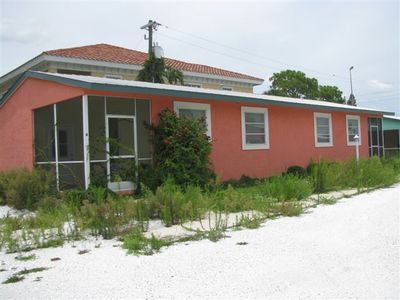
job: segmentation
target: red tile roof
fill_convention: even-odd
[[[104,61],[109,62],[136,65],[143,65],[147,57],[147,53],[120,47],[106,44],[95,44],[97,45],[92,45],[70,48],[45,51],[44,54],[50,55],[91,60]],[[228,77],[251,80],[262,81],[263,79],[239,73],[204,65],[189,63],[169,58],[165,58],[166,65],[179,70]]]

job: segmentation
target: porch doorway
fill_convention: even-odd
[[[368,121],[368,125],[369,147],[369,153],[371,157],[373,156],[377,156],[381,157],[384,156],[384,150],[382,124],[382,119],[380,118],[369,118]]]
[[[135,154],[137,151],[136,126],[135,117],[130,115],[106,115],[106,137],[107,167],[108,188],[115,191],[130,191],[135,189],[135,184],[137,157]]]

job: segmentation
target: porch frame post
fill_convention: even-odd
[[[89,127],[88,106],[88,96],[83,94],[82,99],[82,107],[83,129],[83,143],[84,165],[85,185],[85,189],[89,189],[88,188],[90,184],[90,161],[89,140]]]
[[[60,189],[59,172],[59,167],[58,148],[58,134],[57,115],[57,104],[53,104],[53,118],[54,124],[53,128],[54,132],[54,146],[55,156],[56,176],[56,181],[57,191],[61,190]]]

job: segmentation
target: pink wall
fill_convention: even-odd
[[[83,91],[82,89],[70,87],[55,83],[31,78],[28,78],[15,92],[0,109],[0,171],[24,167],[29,168],[33,168],[33,158],[34,154],[33,147],[33,109],[55,103],[81,95]]]
[[[212,156],[215,172],[220,176],[221,180],[238,179],[243,174],[253,177],[265,177],[285,171],[289,166],[296,165],[306,167],[311,160],[317,161],[321,158],[343,161],[355,155],[355,146],[347,146],[346,117],[347,112],[336,112],[265,105],[256,105],[252,104],[220,101],[207,101],[192,99],[184,99],[191,102],[209,103],[211,105],[212,137],[214,142]],[[264,150],[242,150],[241,113],[241,106],[268,107],[269,123],[269,136],[270,149]],[[314,136],[314,112],[332,113],[333,147],[315,147]],[[360,147],[360,157],[368,157],[368,143],[367,114],[352,114],[360,116],[362,145]],[[152,101],[152,119],[156,120],[159,111],[165,107],[173,108],[173,100],[165,97],[158,97]],[[181,101],[183,99],[175,99]]]
[[[232,178],[238,178],[243,174],[254,177],[263,177],[282,172],[292,165],[300,165],[304,167],[312,160],[316,161],[323,157],[334,160],[345,160],[355,155],[355,146],[347,146],[346,135],[346,112],[332,112],[333,140],[333,147],[318,148],[314,147],[314,119],[313,114],[316,110],[265,105],[268,109],[269,118],[270,150],[242,150],[241,117],[241,106],[264,107],[260,105],[212,100],[212,101],[166,96],[151,96],[142,94],[107,92],[102,92],[70,87],[55,83],[34,79],[27,79],[23,84],[0,110],[0,170],[22,167],[33,167],[33,142],[32,109],[55,103],[84,94],[128,97],[151,100],[151,106],[152,122],[157,121],[159,112],[166,107],[173,109],[173,101],[184,101],[206,103],[211,104],[212,136],[214,142],[212,156],[215,171],[223,181]],[[361,121],[361,130],[362,144],[360,148],[360,157],[368,157],[367,115],[360,113]],[[326,113],[330,111],[320,111]]]

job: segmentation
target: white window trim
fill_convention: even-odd
[[[182,109],[204,110],[205,110],[206,114],[207,134],[210,138],[212,137],[211,122],[211,113],[210,104],[202,103],[184,102],[174,101],[174,110],[179,116],[179,110]]]
[[[333,136],[332,121],[332,117],[330,113],[320,113],[314,112],[314,131],[315,143],[315,147],[332,147],[333,145]],[[317,133],[317,118],[320,117],[329,118],[329,132],[330,140],[331,141],[322,143],[318,142]]]
[[[269,135],[268,114],[268,109],[266,108],[254,107],[241,107],[241,116],[242,138],[242,150],[263,150],[268,149],[270,148],[269,141]],[[265,143],[263,144],[247,144],[246,141],[245,115],[245,114],[246,112],[253,113],[263,113],[264,115],[264,120],[265,128],[264,126],[265,134]]]
[[[360,120],[360,116],[354,115],[346,115],[346,133],[347,145],[350,146],[355,146],[356,144],[356,142],[349,141],[349,131],[348,120],[357,120],[358,122],[358,131],[359,141],[358,143],[361,147],[361,132],[360,127],[361,125]]]

